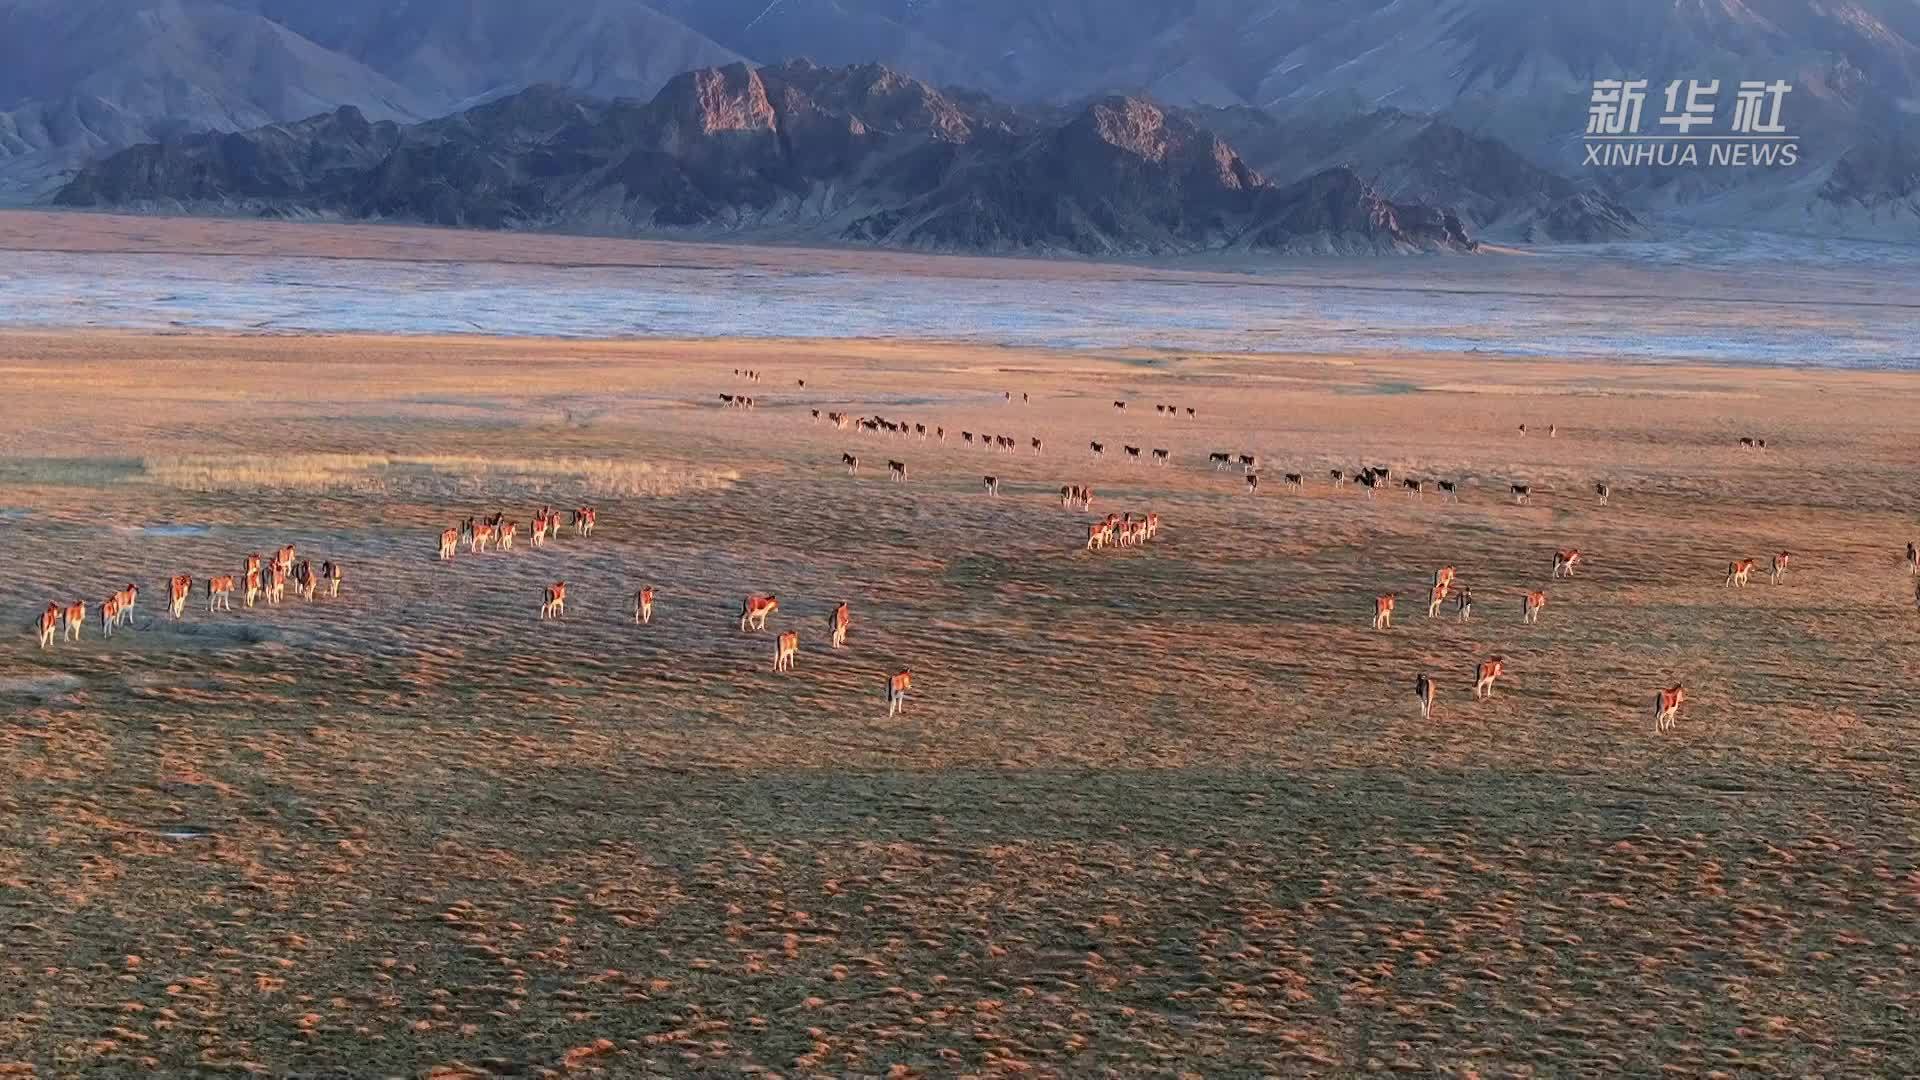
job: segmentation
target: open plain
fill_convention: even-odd
[[[1390,1069],[1433,1075],[1899,1075],[1919,1071],[1920,612],[1902,549],[1920,536],[1920,386],[1909,374],[1368,355],[1303,357],[829,341],[623,342],[78,333],[0,336],[0,686],[0,1073],[257,1071],[275,1075],[1176,1075],[1331,1074]],[[284,543],[345,567],[341,596],[208,614],[200,582]],[[594,535],[439,561],[439,530],[499,509],[522,526],[539,505],[598,507]],[[48,601],[101,600],[130,581],[143,588],[130,626],[40,650],[27,625]],[[1153,510],[1164,529],[1139,549],[1085,551],[1088,520]],[[1426,616],[1420,593],[1447,563],[1477,600],[1473,620]],[[812,409],[944,427],[945,441],[832,429]],[[738,632],[746,592],[780,597],[767,634]],[[1327,476],[1389,465],[1391,488],[1372,499]],[[1260,490],[1207,463],[1213,451],[1259,456]],[[1655,689],[1687,688],[1675,731],[1654,734]],[[1507,669],[1490,702],[1472,700],[1473,666],[1498,655]],[[1459,502],[1402,494],[1401,478],[1458,481]],[[847,648],[827,647],[826,616],[840,600],[853,608]],[[905,715],[886,717],[885,677],[913,671]],[[195,576],[184,618],[166,617],[163,582]],[[772,672],[775,633],[800,631],[796,670]],[[565,580],[566,618],[538,619],[542,586]],[[1439,683],[1434,717],[1422,722],[1412,688],[1421,672]],[[1392,629],[1368,629],[1375,595],[1400,593]],[[1012,435],[1015,454],[963,444],[960,431]],[[1749,588],[1722,586],[1730,559],[1760,560]],[[1092,513],[1060,507],[1061,485],[1092,485]],[[658,588],[653,622],[634,625],[634,590]],[[1560,548],[1583,552],[1575,578],[1548,580]],[[1127,462],[1122,446],[1169,449],[1169,465]],[[1537,625],[1522,624],[1523,594],[1549,593]],[[1779,550],[1794,560],[1778,586],[1764,572]]]

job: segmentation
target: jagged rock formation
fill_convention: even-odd
[[[1180,113],[1137,98],[1107,97],[1078,110],[1011,107],[974,94],[947,94],[876,64],[833,69],[798,61],[760,70],[740,64],[685,72],[647,103],[598,101],[552,87],[535,88],[449,117],[411,126],[371,122],[354,109],[237,134],[192,136],[128,149],[81,171],[55,198],[59,204],[423,221],[443,225],[707,234],[723,231],[936,249],[1166,255],[1221,250],[1361,252],[1471,250],[1475,244],[1452,211],[1389,200],[1350,169],[1334,168],[1279,186],[1248,165],[1225,139]]]

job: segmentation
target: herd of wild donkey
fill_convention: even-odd
[[[209,612],[231,609],[231,594],[242,590],[245,607],[282,602],[288,583],[308,602],[324,587],[329,597],[338,597],[344,576],[341,562],[326,559],[317,571],[290,544],[278,549],[270,563],[258,554],[248,555],[240,575],[219,575],[203,579]],[[452,562],[463,544],[471,554],[514,549],[518,524],[496,513],[484,520],[473,517],[439,534],[439,559]],[[1087,550],[1140,546],[1155,538],[1161,525],[1158,513],[1112,514],[1086,525]],[[812,418],[841,430],[945,441],[945,427],[812,410]],[[50,648],[58,631],[67,642],[80,640],[89,607],[84,600],[69,604],[49,603],[37,619],[40,648]],[[1455,567],[1439,567],[1424,594],[1430,619],[1451,599],[1460,622],[1470,620],[1475,606],[1470,588],[1455,588]],[[98,605],[103,637],[129,622],[140,590],[130,583]],[[780,606],[775,594],[752,594],[741,603],[738,626],[742,633],[763,629]],[[1370,499],[1390,482],[1390,468],[1368,465],[1357,472],[1329,471],[1330,485],[1357,484]],[[1652,706],[1655,731],[1671,731],[1686,695],[1683,685],[1656,689]],[[1211,452],[1208,464],[1217,471],[1239,465],[1249,495],[1260,489],[1257,455]],[[545,505],[531,517],[528,540],[537,549],[559,536],[563,512]],[[1486,700],[1505,671],[1502,657],[1494,656],[1477,663],[1474,682],[1475,700]],[[166,582],[170,618],[182,619],[195,579],[182,573]],[[543,620],[564,618],[567,584],[558,580],[544,588],[538,617]],[[888,716],[902,713],[912,679],[909,669],[886,677]],[[1456,481],[1402,478],[1402,488],[1409,497],[1423,498],[1430,481],[1444,500],[1460,498]],[[960,431],[962,443],[1013,454],[1020,444],[1012,436]],[[773,671],[791,672],[799,649],[797,630],[778,634]],[[827,630],[833,648],[844,647],[851,622],[849,605],[842,601],[830,613]],[[1070,484],[1059,488],[1060,506],[1090,512],[1095,495],[1089,486]],[[1390,591],[1374,598],[1372,628],[1390,629],[1399,594]],[[1582,556],[1578,548],[1554,552],[1551,579],[1573,578]],[[1437,682],[1424,672],[1416,677],[1415,693],[1423,717],[1430,717],[1436,701]],[[652,621],[656,587],[647,584],[634,595],[633,621],[644,626]],[[597,520],[596,508],[583,505],[572,510],[569,524],[576,537],[591,537]],[[1749,557],[1729,563],[1723,585],[1745,588],[1757,562]],[[1548,600],[1544,590],[1530,590],[1523,595],[1522,622],[1536,623]],[[1769,577],[1776,586],[1784,579],[1793,556],[1784,550],[1772,556]],[[1196,417],[1195,408],[1158,403],[1154,410],[1165,418]],[[1904,561],[1909,575],[1920,576],[1920,545],[1907,543]],[[724,406],[752,410],[758,403],[750,395],[720,394]],[[1508,492],[1517,504],[1526,504],[1532,494],[1530,484],[1512,483]],[[903,461],[888,460],[889,479],[904,484],[908,469]],[[981,486],[988,496],[1000,495],[999,477],[985,474]],[[1152,447],[1149,460],[1157,466],[1170,464],[1170,450]],[[859,458],[849,451],[840,459],[849,474],[858,474]],[[1594,486],[1599,505],[1606,505],[1612,493],[1608,482]],[[1741,449],[1765,450],[1766,440],[1743,436]],[[1144,447],[1122,445],[1127,461],[1139,461]],[[1283,474],[1288,488],[1304,488],[1303,474]],[[735,369],[734,376],[759,384],[759,371]],[[1104,457],[1107,445],[1096,441],[1088,445],[1093,457]],[[1033,436],[1028,442],[1034,455],[1042,453],[1042,439]],[[1113,409],[1125,413],[1129,403],[1115,399]],[[1548,426],[1548,438],[1557,437],[1557,426]]]

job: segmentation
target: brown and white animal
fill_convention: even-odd
[[[799,636],[796,631],[789,631],[777,635],[776,655],[773,671],[778,672],[791,671],[797,656]]]
[[[129,583],[125,588],[115,593],[114,597],[117,602],[115,626],[130,623],[133,610],[138,597],[139,590],[137,584]]]
[[[231,595],[235,588],[235,578],[231,575],[219,575],[207,579],[206,586],[209,613],[218,610],[231,610]],[[252,576],[257,578],[259,574],[257,570],[252,572]]]
[[[1470,620],[1473,608],[1473,600],[1471,590],[1467,588],[1462,588],[1455,597],[1458,620],[1463,623]]]
[[[1338,468],[1334,468],[1329,470],[1331,486],[1337,488],[1342,486],[1344,482],[1344,474],[1342,470]]]
[[[650,624],[655,594],[654,586],[649,585],[638,590],[635,600],[635,624]]]
[[[290,573],[296,560],[296,549],[294,544],[287,544],[277,551],[274,561],[274,565],[279,567]]]
[[[296,568],[294,579],[297,591],[305,601],[311,602],[318,587],[318,577],[314,572],[309,560],[302,560]]]
[[[1037,437],[1031,437],[1031,448],[1035,456],[1042,454],[1042,440]]]
[[[1493,657],[1479,664],[1476,673],[1475,695],[1477,700],[1491,699],[1495,681],[1505,672],[1502,657]]]
[[[182,617],[184,607],[190,595],[192,579],[189,575],[181,574],[168,579],[168,605],[170,617],[177,621]]]
[[[327,582],[329,598],[338,598],[343,576],[343,569],[342,564],[331,560],[322,562],[321,577]]]
[[[1609,484],[1605,482],[1596,483],[1596,493],[1598,497],[1599,506],[1607,506],[1610,498],[1611,489]]]
[[[1673,729],[1677,721],[1677,712],[1685,699],[1684,687],[1676,686],[1655,691],[1654,720],[1656,733],[1664,733]]]
[[[1086,548],[1090,550],[1102,548],[1108,544],[1113,528],[1105,522],[1095,522],[1087,525],[1087,533]]]
[[[545,587],[539,619],[545,620],[562,618],[564,614],[567,587],[565,582],[556,582]]]
[[[1517,505],[1524,505],[1530,496],[1530,485],[1524,484],[1510,484],[1510,492],[1513,496]]]
[[[1911,542],[1906,547],[1906,561],[1911,575],[1920,575],[1920,547]]]
[[[1430,590],[1430,600],[1427,615],[1430,619],[1435,617],[1449,594],[1450,588],[1448,584],[1442,583],[1436,583]]]
[[[39,616],[37,624],[39,647],[43,650],[50,647],[55,631],[60,626],[61,610],[59,603],[49,603]]]
[[[1756,562],[1752,559],[1743,559],[1730,563],[1723,587],[1730,586],[1745,587]]]
[[[1403,479],[1403,487],[1409,496],[1420,498],[1424,498],[1424,482],[1417,479]]]
[[[997,496],[999,493],[999,482],[996,476],[989,475],[983,477],[983,489],[988,496]]]
[[[1246,489],[1249,494],[1256,494],[1259,483],[1259,477],[1257,473],[1251,472],[1245,473],[1245,481]]]
[[[483,523],[475,523],[469,533],[469,545],[470,553],[477,553],[485,551],[493,542],[496,537],[496,529],[494,525]]]
[[[1423,673],[1417,677],[1415,686],[1416,694],[1423,719],[1430,719],[1434,705],[1436,689],[1434,681],[1427,675]]]
[[[777,598],[772,595],[749,595],[743,601],[739,623],[741,632],[765,629],[767,618],[777,610],[778,606]]]
[[[1390,628],[1392,615],[1394,608],[1397,594],[1389,593],[1376,597],[1372,628],[1376,630]]]
[[[904,482],[906,475],[906,467],[904,462],[889,460],[888,464],[890,475],[890,479],[895,482]]]
[[[100,607],[101,624],[103,636],[110,638],[113,628],[119,623],[121,606],[119,593],[115,593],[105,600]]]
[[[842,602],[834,608],[828,619],[831,644],[833,648],[843,648],[850,623],[850,609],[848,603]]]
[[[903,670],[889,677],[887,689],[888,716],[892,717],[903,712],[907,695],[911,685],[910,671]]]
[[[842,458],[842,462],[846,470],[849,475],[857,474],[858,468],[858,458],[850,453],[843,453]]]
[[[449,528],[442,531],[439,538],[439,560],[444,561],[452,561],[455,557],[460,535],[459,529]],[[539,519],[535,519],[535,526],[536,544],[538,544],[539,528]]]
[[[581,507],[574,510],[572,523],[578,536],[591,536],[597,520],[597,512],[595,508],[589,507]]]
[[[85,601],[79,600],[67,605],[64,611],[64,625],[63,640],[77,641],[81,639],[85,621],[87,609]]]
[[[1571,578],[1574,574],[1574,570],[1581,557],[1579,549],[1570,549],[1555,552],[1552,570],[1552,579]]]
[[[517,522],[504,522],[497,527],[498,545],[499,549],[503,551],[513,550],[517,529]]]
[[[1536,590],[1526,593],[1523,600],[1523,623],[1530,624],[1537,623],[1540,611],[1546,606],[1547,596],[1545,592]]]
[[[269,604],[276,604],[283,600],[288,579],[288,573],[282,566],[275,564],[267,568],[265,594]]]
[[[1792,557],[1790,552],[1781,551],[1775,554],[1772,560],[1770,576],[1770,584],[1777,585],[1785,578]]]
[[[1456,568],[1450,564],[1436,570],[1433,579],[1433,584],[1437,587],[1451,587],[1456,577]]]

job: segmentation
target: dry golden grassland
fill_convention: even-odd
[[[1911,376],[1426,358],[1090,354],[871,343],[641,343],[19,334],[0,336],[0,648],[0,1072],[328,1075],[1333,1075],[1384,1068],[1429,1075],[1901,1075],[1918,1071],[1920,612],[1900,551],[1920,534],[1920,385]],[[341,597],[208,615],[200,589],[177,624],[163,610],[168,575],[226,573],[285,542],[346,567]],[[40,651],[27,625],[48,600],[97,602],[129,581],[143,586],[131,627]],[[500,509],[521,524],[516,551],[436,560],[440,529]],[[1094,515],[1158,511],[1163,534],[1140,550],[1082,551]],[[945,426],[945,443],[838,432],[809,418],[815,407]],[[599,507],[597,534],[530,550],[525,523],[540,504]],[[1476,595],[1475,620],[1426,619],[1420,592],[1443,563]],[[1370,501],[1326,476],[1388,464],[1397,489]],[[1260,455],[1261,492],[1206,464],[1212,450]],[[779,595],[768,633],[737,632],[747,591]],[[1401,495],[1400,476],[1458,479],[1460,503]],[[1509,671],[1489,703],[1470,700],[1473,665],[1498,654]],[[1653,691],[1688,689],[1676,732],[1653,734]],[[904,717],[886,718],[884,678],[909,667],[915,686]],[[848,649],[827,648],[826,614],[843,599],[854,611]],[[775,634],[800,631],[797,671],[771,673]],[[568,582],[566,619],[537,619],[543,585]],[[1421,721],[1411,687],[1422,671],[1440,682],[1434,718]],[[961,445],[960,430],[1015,436],[1013,456]],[[1375,594],[1402,595],[1392,631],[1368,629]],[[1095,514],[1059,507],[1064,483],[1092,484]],[[1170,467],[1125,463],[1124,444],[1171,449]],[[1553,551],[1584,552],[1573,581],[1548,581]],[[1721,586],[1736,557],[1761,560],[1750,588]],[[632,595],[658,587],[653,624],[633,625]],[[1549,592],[1539,625],[1521,624],[1522,594]],[[1794,552],[1785,583],[1766,583],[1768,557]],[[753,393],[754,411],[721,409],[719,393]]]

